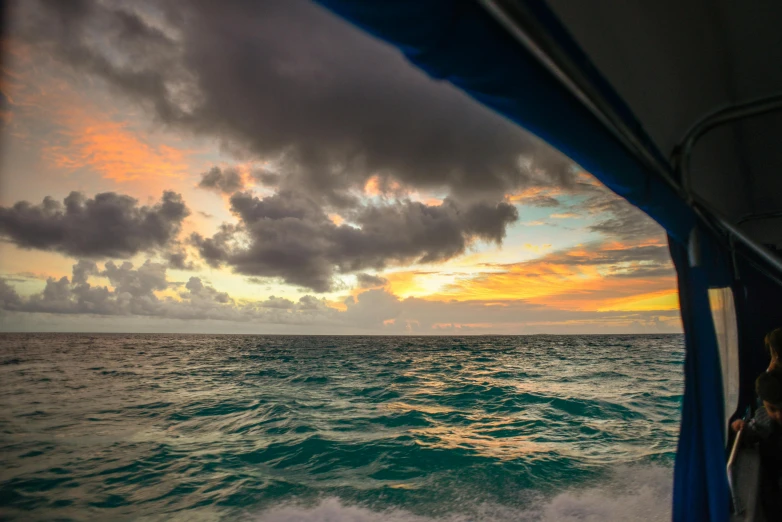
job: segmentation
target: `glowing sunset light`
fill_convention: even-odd
[[[88,115],[68,113],[66,121],[67,129],[63,132],[70,142],[65,145],[52,146],[43,150],[44,156],[51,158],[55,166],[66,171],[89,166],[106,178],[121,182],[129,180],[170,178],[185,179],[189,166],[186,160],[187,152],[162,144],[152,145],[142,140],[129,130],[125,124],[103,120]]]

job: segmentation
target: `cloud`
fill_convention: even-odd
[[[200,256],[210,267],[217,268],[229,260],[229,244],[238,230],[236,226],[229,224],[222,224],[217,232],[210,238],[206,238],[197,233],[192,233],[189,239],[191,244],[195,246]],[[257,283],[259,281],[252,281]]]
[[[109,316],[136,316],[190,320],[254,321],[281,324],[317,324],[332,320],[337,311],[327,306],[324,301],[311,296],[304,296],[297,302],[273,296],[263,301],[239,302],[197,277],[192,277],[183,285],[167,281],[166,265],[148,260],[136,269],[129,261],[119,265],[109,260],[101,271],[93,261],[79,260],[73,267],[72,277],[48,278],[44,290],[23,299],[5,280],[0,279],[0,309],[15,312]],[[111,286],[94,285],[89,282],[94,277],[100,277],[108,280]],[[173,288],[181,288],[174,295],[158,295],[169,291]]]
[[[222,169],[218,167],[212,167],[209,171],[202,174],[201,180],[198,186],[205,189],[212,190],[221,193],[230,194],[244,188],[244,181],[240,173],[236,169],[228,168]]]
[[[390,264],[440,262],[461,254],[475,240],[502,242],[507,225],[519,218],[515,207],[506,203],[489,204],[481,202],[465,206],[447,198],[441,205],[431,206],[407,200],[359,207],[348,214],[348,224],[336,225],[316,202],[307,195],[292,191],[284,191],[261,199],[248,192],[235,193],[230,199],[232,210],[239,220],[239,225],[224,224],[210,239],[194,233],[190,238],[207,264],[215,267],[227,264],[237,272],[246,275],[280,278],[289,283],[321,292],[332,288],[334,274],[356,272],[368,269],[381,269]]]
[[[294,302],[290,300],[285,298],[281,298],[273,296],[270,296],[267,300],[263,302],[263,307],[269,308],[284,309],[293,309],[295,306]]]
[[[275,187],[280,184],[281,176],[282,175],[275,173],[262,169],[255,169],[251,174],[252,178],[262,185],[268,187]]]
[[[580,208],[592,215],[601,216],[596,224],[589,226],[589,229],[607,236],[624,240],[637,240],[641,238],[664,237],[664,230],[655,222],[640,210],[618,196],[605,190],[589,198],[581,204]]]
[[[78,175],[86,170],[93,171],[102,177],[119,183],[133,181],[135,186],[165,177],[174,182],[185,177],[197,151],[183,146],[182,141],[158,132],[162,125],[149,125],[149,114],[139,113],[135,102],[123,103],[123,98],[90,75],[52,58],[52,49],[25,44],[20,38],[11,35],[1,43],[13,58],[0,81],[0,90],[7,92],[8,114],[12,117],[5,130],[17,143],[33,148],[47,166]],[[9,24],[9,32],[31,20],[14,16],[13,23]],[[22,5],[11,9],[12,14],[31,6]]]
[[[155,67],[169,67],[167,73],[181,78],[188,74],[179,66],[176,71],[169,69],[176,66],[176,57],[179,53],[175,40],[163,30],[147,24],[137,14],[124,10],[114,10],[88,0],[80,0],[73,2],[17,2],[14,7],[18,23],[10,29],[19,33],[10,35],[30,44],[80,70],[101,77],[116,86],[123,85],[123,90],[137,97],[147,97],[151,100],[171,93],[180,96],[182,87],[175,84],[166,85],[161,76],[149,70]],[[162,105],[156,108],[163,113],[166,106]]]
[[[126,124],[114,122],[92,114],[88,114],[77,106],[70,105],[65,107],[57,105],[56,110],[60,113],[56,117],[61,126],[59,143],[45,144],[40,153],[58,168],[73,170],[88,166],[96,170],[105,178],[121,182],[143,179],[158,180],[162,177],[183,178],[187,171],[187,157],[191,152],[161,144],[150,144]]]
[[[552,333],[563,334],[570,333],[659,332],[681,332],[681,324],[678,310],[634,311],[611,311],[603,312],[559,309],[543,304],[514,299],[496,300],[437,301],[429,299],[411,298],[393,301],[393,295],[380,296],[376,294],[371,297],[374,302],[384,302],[385,315],[391,318],[384,321],[383,328],[388,333],[422,334],[463,333],[471,334],[482,333]],[[368,292],[359,296],[358,304],[362,303]],[[361,319],[369,318],[365,314]]]
[[[249,188],[254,184],[258,184],[264,187],[271,188],[277,187],[280,183],[281,175],[261,168],[247,169],[248,168],[226,167],[223,168],[215,166],[208,171],[201,174],[201,180],[198,186],[200,188],[224,194],[231,194]]]
[[[145,108],[169,128],[218,140],[234,159],[266,166],[250,172],[216,166],[201,176],[199,187],[232,196],[230,204],[240,223],[222,225],[214,235],[193,234],[190,240],[209,267],[227,266],[244,275],[272,278],[320,292],[335,288],[334,276],[407,263],[436,263],[460,255],[475,241],[500,242],[518,212],[504,197],[531,187],[549,187],[529,202],[540,207],[560,204],[552,195],[563,187],[578,188],[579,174],[568,159],[503,118],[483,108],[447,84],[433,80],[409,65],[399,53],[363,34],[308,1],[213,4],[196,0],[177,0],[158,9],[144,3],[120,4],[90,1],[68,4],[32,1],[18,3],[20,21],[13,36],[89,77],[100,78],[116,91]],[[369,204],[361,196],[372,185],[391,190],[393,199]],[[277,191],[262,199],[243,192],[254,182]],[[168,256],[171,267],[188,267],[176,247]],[[411,201],[412,195],[437,195],[437,205]],[[78,256],[106,256],[71,248],[62,251]],[[129,254],[116,249],[114,256],[123,257]]]
[[[565,187],[549,186],[530,186],[514,192],[508,195],[508,199],[512,202],[527,206],[532,206],[542,208],[552,208],[561,206],[561,202],[555,197],[563,195],[565,191]],[[591,191],[593,187],[585,185],[582,181],[583,173],[576,173],[576,179],[579,180],[574,186],[567,187],[568,191],[573,192]]]
[[[662,244],[625,244],[617,242],[597,241],[592,243],[555,251],[528,261],[513,263],[486,263],[481,270],[454,279],[439,290],[429,294],[429,299],[466,301],[471,300],[522,300],[526,302],[566,310],[596,311],[609,310],[668,310],[677,308],[675,274],[666,246]],[[387,287],[389,291],[404,294],[406,288],[416,285],[417,274],[406,277],[405,273],[396,272]]]
[[[105,263],[103,271],[90,261],[81,261],[74,266],[73,277],[49,278],[43,292],[22,298],[5,280],[0,279],[0,328],[17,329],[36,314],[49,314],[47,321],[70,328],[83,322],[70,323],[54,318],[91,316],[90,327],[102,325],[96,317],[119,318],[129,322],[135,317],[143,317],[146,321],[163,320],[161,331],[175,331],[185,325],[192,332],[193,323],[173,323],[169,321],[220,321],[230,325],[228,331],[289,331],[283,327],[296,325],[296,332],[364,332],[380,334],[507,333],[571,332],[578,333],[665,331],[681,332],[677,310],[598,312],[556,309],[546,305],[517,300],[494,300],[442,301],[414,298],[401,299],[384,289],[368,290],[346,300],[343,312],[332,308],[323,300],[307,294],[296,301],[272,296],[265,300],[238,301],[219,291],[198,277],[191,277],[185,284],[166,281],[164,265],[147,261],[137,269],[129,263]],[[88,278],[106,277],[113,287],[93,285]],[[124,323],[115,320],[112,324],[119,330]]]
[[[61,203],[48,196],[38,206],[25,201],[18,202],[11,207],[0,207],[0,236],[9,240],[21,248],[54,251],[77,257],[99,258],[104,257],[129,257],[141,252],[165,247],[175,239],[180,230],[182,222],[189,214],[189,210],[179,194],[166,190],[158,204],[151,206],[139,206],[137,199],[111,192],[97,194],[94,198],[88,198],[80,192],[72,192]]]
[[[80,260],[72,267],[72,280],[73,284],[82,284],[87,283],[88,278],[99,273],[97,265],[93,261],[85,260]]]
[[[168,266],[171,268],[181,270],[196,270],[198,267],[193,263],[188,260],[188,255],[186,251],[182,249],[167,252],[164,256],[168,262]]]
[[[20,310],[22,307],[22,300],[13,287],[4,279],[0,279],[0,309],[9,311]]]
[[[381,287],[388,283],[388,279],[378,276],[365,273],[360,273],[356,275],[359,288],[374,288]]]
[[[19,2],[20,22],[15,36],[87,74],[101,78],[128,97],[151,109],[160,120],[198,134],[220,139],[228,151],[258,159],[276,161],[279,168],[268,172],[264,182],[272,182],[276,174],[283,189],[297,188],[334,206],[353,205],[352,190],[361,189],[372,176],[418,189],[439,189],[457,200],[498,200],[504,194],[529,186],[575,186],[577,177],[570,161],[504,119],[477,105],[446,83],[434,81],[409,65],[397,52],[363,34],[311,3],[302,1],[242,2],[209,2],[179,0],[153,10],[144,4],[113,4],[98,2]],[[547,199],[538,203],[553,206],[554,201]]]
[[[208,171],[201,174],[201,180],[198,185],[199,188],[212,191],[223,194],[232,194],[239,191],[247,189],[254,184],[258,184],[264,187],[271,188],[277,187],[280,183],[281,175],[261,168],[250,169],[233,167],[222,167],[214,166]]]
[[[534,261],[531,263],[543,263],[555,265],[575,265],[579,266],[602,265],[618,271],[618,266],[635,263],[634,268],[639,268],[638,263],[644,263],[640,267],[651,267],[658,268],[663,267],[672,270],[667,246],[658,244],[646,245],[636,245],[608,244],[599,242],[563,251],[559,251]],[[668,275],[672,274],[669,270]]]
[[[544,195],[536,195],[531,197],[524,199],[524,203],[528,205],[543,208],[551,208],[560,206],[562,204],[555,198],[550,196]]]
[[[360,325],[370,328],[378,328],[395,320],[403,313],[404,306],[402,301],[396,296],[382,289],[372,289],[361,293],[356,297],[348,297],[344,303],[347,308],[342,316],[348,323]]]

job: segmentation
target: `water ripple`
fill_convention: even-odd
[[[85,520],[125,518],[203,520],[251,518],[262,520],[551,520],[564,504],[581,506],[582,520],[591,520],[594,496],[607,505],[627,505],[627,478],[616,479],[617,472],[653,478],[654,487],[637,484],[635,498],[654,503],[662,519],[666,518],[669,472],[676,443],[682,388],[682,338],[678,336],[548,336],[449,338],[7,334],[0,337],[0,518]],[[615,493],[594,493],[600,483]]]

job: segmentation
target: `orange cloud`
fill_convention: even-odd
[[[415,200],[419,201],[425,205],[430,206],[438,206],[442,205],[443,201],[442,199],[433,197],[430,197],[422,199],[412,198]]]
[[[375,175],[366,180],[363,189],[364,195],[368,197],[379,197],[408,198],[413,201],[419,202],[429,206],[438,206],[443,203],[443,199],[435,196],[430,193],[422,193],[417,190],[413,190],[409,187],[404,186],[398,181],[392,178]]]
[[[665,289],[613,300],[606,300],[602,307],[597,311],[613,311],[617,310],[628,311],[640,311],[673,310],[678,309],[678,291],[675,289]],[[675,278],[671,278],[671,283],[676,284]]]
[[[559,329],[568,326],[580,326],[588,328],[594,328],[596,323],[599,322],[601,328],[611,328],[615,327],[624,328],[628,327],[639,320],[639,316],[634,314],[625,314],[613,316],[602,315],[597,322],[596,318],[574,319],[555,321],[534,321],[526,322],[524,326],[531,327],[555,327]],[[644,318],[646,322],[652,321],[668,328],[681,330],[681,318],[677,315],[670,316],[662,315],[655,315]]]
[[[366,182],[363,189],[365,194],[371,197],[375,197],[381,195],[380,185],[378,176],[371,176]]]
[[[537,245],[535,244],[526,243],[522,246],[525,250],[536,253],[540,253],[545,251],[551,249],[552,245],[548,244]]]
[[[370,197],[377,197],[387,195],[387,194],[398,195],[407,194],[403,187],[398,181],[391,178],[382,178],[378,175],[374,175],[367,180],[363,188],[365,194]]]
[[[482,264],[471,274],[456,274],[436,291],[428,293],[427,299],[443,301],[469,301],[473,300],[499,302],[513,300],[520,300],[564,310],[585,311],[636,311],[675,310],[678,306],[675,277],[669,264],[656,260],[646,260],[630,249],[638,247],[623,244],[621,248],[606,248],[606,245],[588,247],[580,245],[570,250],[552,253],[530,261],[502,265]],[[388,275],[390,291],[399,296],[425,295],[427,276],[420,272],[399,272]],[[659,257],[660,252],[653,249],[654,254]]]
[[[650,237],[648,238],[641,238],[630,241],[611,241],[603,243],[601,247],[602,250],[625,250],[633,248],[649,246],[667,247],[667,243],[663,237]]]
[[[152,144],[144,140],[131,130],[128,124],[112,121],[98,114],[91,114],[83,108],[72,108],[61,111],[60,119],[64,126],[62,133],[66,138],[66,144],[45,147],[42,152],[56,167],[73,170],[86,167],[94,169],[105,178],[120,182],[140,179],[175,178],[182,178],[188,173],[187,152],[162,144]]]
[[[177,146],[175,141],[168,144],[150,141],[149,135],[133,128],[127,111],[121,114],[122,118],[112,118],[120,109],[115,106],[116,101],[105,97],[83,78],[50,62],[43,69],[38,63],[46,57],[35,54],[23,44],[5,41],[2,46],[9,51],[9,65],[2,70],[0,90],[8,100],[8,112],[2,117],[5,122],[14,122],[9,131],[24,143],[40,149],[40,156],[56,167],[69,170],[90,168],[105,178],[120,182],[143,179],[183,178],[189,170],[188,157],[194,152]]]
[[[558,187],[530,187],[509,195],[507,196],[508,201],[514,203],[523,203],[529,200],[533,200],[540,197],[555,197],[563,194],[564,190]]]

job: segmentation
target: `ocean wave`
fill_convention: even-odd
[[[375,510],[365,506],[344,502],[338,497],[326,497],[314,504],[285,503],[245,517],[254,522],[603,522],[629,522],[636,521],[653,522],[669,520],[671,515],[671,469],[659,466],[622,466],[614,470],[609,479],[593,487],[567,490],[551,498],[546,498],[540,495],[530,501],[528,506],[512,507],[486,502],[469,505],[454,506],[451,512],[427,515],[414,513],[406,509],[394,508]]]
[[[683,358],[682,337],[624,336],[619,346],[613,337],[363,338],[224,336],[15,335],[0,337],[0,361],[21,361],[0,366],[0,423],[5,433],[0,445],[0,518],[27,520],[33,513],[38,519],[230,520],[241,519],[317,521],[587,521],[668,519],[672,457],[675,451],[683,379],[677,361]]]

